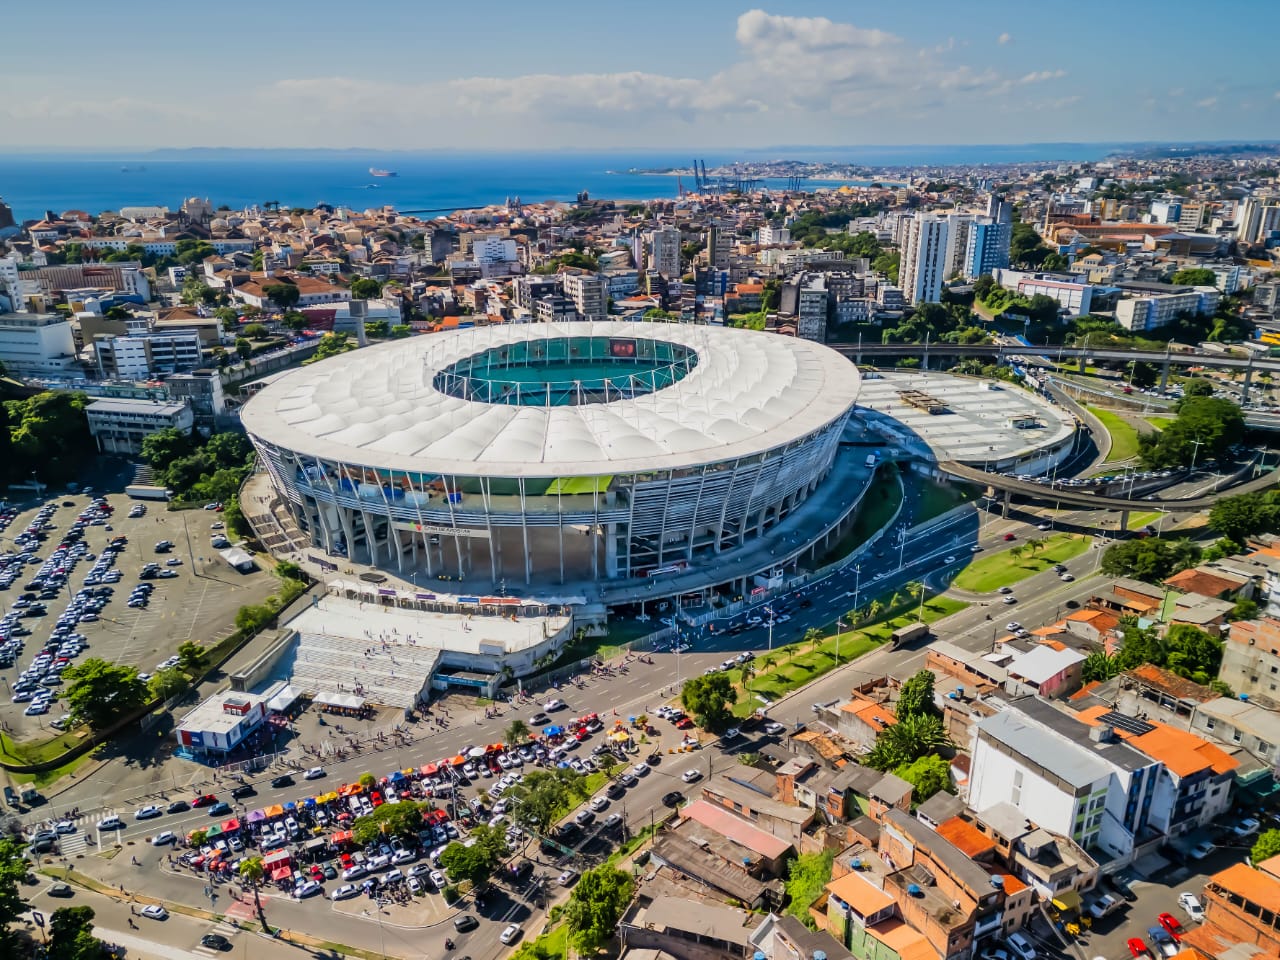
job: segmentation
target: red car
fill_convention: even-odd
[[[1145,958],[1145,960],[1151,960],[1152,955],[1144,941],[1140,938],[1130,938],[1127,942],[1127,946],[1133,958]]]
[[[690,718],[686,716],[677,721],[675,725],[677,729],[687,729],[693,727],[694,723]]]
[[[1158,921],[1163,928],[1170,934],[1175,941],[1180,941],[1185,930],[1180,922],[1170,914],[1166,912],[1158,915]]]
[[[191,805],[195,808],[200,808],[213,805],[218,802],[218,798],[214,795],[210,794],[196,796]]]
[[[1003,536],[1004,541],[1012,541],[1016,539],[1016,535],[1012,533],[1008,533]]]

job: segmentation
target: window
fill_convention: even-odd
[[[1210,731],[1214,730],[1216,723],[1215,719],[1211,717],[1207,717],[1205,720],[1205,728]]]
[[[1242,736],[1240,731],[1237,729],[1232,731],[1232,742],[1237,744],[1241,743]]]

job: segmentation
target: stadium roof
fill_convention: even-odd
[[[856,401],[860,380],[856,367],[841,355],[817,343],[768,333],[716,327],[607,321],[563,324],[524,324],[444,332],[357,350],[289,373],[265,387],[244,406],[241,419],[248,433],[287,450],[366,466],[426,473],[520,477],[578,477],[699,465],[748,456],[806,436],[844,415]],[[643,396],[572,406],[544,407],[484,403],[450,396],[433,387],[434,373],[463,358],[505,344],[529,340],[587,336],[654,339],[686,345],[696,351],[699,363],[680,381]]]

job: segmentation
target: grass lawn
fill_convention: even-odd
[[[775,649],[772,654],[762,651],[754,662],[759,672],[749,680],[749,692],[738,683],[739,699],[734,708],[734,716],[745,717],[761,705],[758,696],[773,701],[837,667],[837,646],[840,665],[857,659],[887,641],[893,630],[916,621],[918,601],[908,600],[881,615],[881,619],[858,630],[826,633],[816,647],[809,643],[797,642]],[[921,613],[924,622],[932,622],[962,610],[967,606],[965,602],[942,596],[926,599]],[[735,669],[729,673],[736,680],[740,680],[740,674]],[[768,664],[771,657],[777,665]]]
[[[1154,524],[1160,517],[1162,513],[1156,512],[1145,512],[1141,513],[1130,513],[1127,529],[1132,531],[1150,524]]]
[[[877,472],[859,507],[851,529],[821,558],[820,565],[832,563],[847,555],[866,541],[888,522],[897,510],[902,498],[902,489],[896,471],[891,468],[882,467]]]
[[[927,479],[920,484],[920,499],[915,519],[918,524],[941,515],[958,506],[975,500],[975,488],[969,485],[960,483],[939,483]]]
[[[1044,546],[1033,554],[1028,552],[1016,557],[1009,549],[974,561],[956,577],[954,584],[957,588],[977,593],[987,593],[1004,586],[1009,586],[1066,560],[1084,553],[1089,548],[1089,539],[1083,536],[1068,534],[1057,534],[1047,538]]]
[[[1111,449],[1107,459],[1108,463],[1130,460],[1138,454],[1138,432],[1119,416],[1111,411],[1090,405],[1086,408],[1100,421],[1110,434],[1112,441]]]
[[[1174,417],[1162,416],[1145,416],[1143,419],[1153,427],[1157,432],[1162,430],[1173,421]]]

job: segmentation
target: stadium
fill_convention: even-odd
[[[771,566],[771,530],[804,547],[848,515],[867,479],[833,470],[842,434],[859,394],[860,374],[846,359],[821,344],[773,334],[715,327],[612,322],[466,328],[362,349],[281,375],[246,402],[241,417],[275,489],[305,538],[318,550],[408,576],[461,581],[468,585],[591,586],[598,599],[610,585],[683,590],[749,576]],[[819,528],[800,525],[801,517],[831,517]]]

